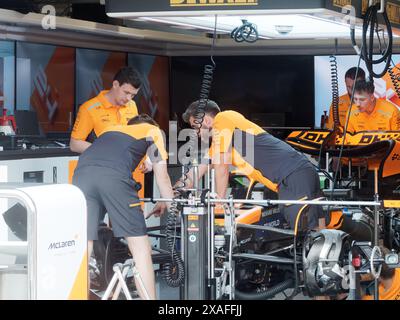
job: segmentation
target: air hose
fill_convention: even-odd
[[[339,109],[339,98],[338,77],[338,72],[337,61],[336,56],[332,55],[328,58],[330,58],[331,77],[332,97],[332,106],[334,125],[334,129],[335,129],[340,126]]]
[[[395,68],[397,67],[392,67],[388,69],[388,72],[390,76],[391,80],[398,98],[400,98],[400,73],[395,74],[394,69]]]
[[[330,57],[330,68],[331,78],[332,100],[332,109],[333,121],[334,125],[333,130],[323,142],[320,147],[318,159],[318,169],[321,169],[321,165],[322,153],[325,149],[327,145],[334,144],[335,142],[335,134],[339,131],[339,127],[341,126],[340,122],[339,111],[339,103],[338,72],[337,61],[336,56],[332,55]]]
[[[283,291],[290,288],[293,288],[294,284],[294,280],[292,279],[288,279],[266,290],[261,292],[251,293],[243,292],[236,289],[235,290],[235,298],[239,299],[240,300],[264,300],[269,299],[273,297]]]
[[[190,169],[190,160],[189,163],[184,165],[183,177],[174,189],[174,197],[170,207],[170,212],[168,215],[166,226],[166,239],[170,253],[171,251],[171,262],[163,264],[162,275],[168,285],[172,287],[177,287],[184,283],[184,265],[182,260],[175,247],[176,243],[176,225],[180,210],[178,202],[173,200],[184,197],[186,186],[186,182],[188,178],[188,173]],[[194,150],[195,143],[198,143],[198,139],[205,114],[205,110],[208,100],[213,78],[213,73],[216,66],[212,54],[211,56],[212,65],[205,65],[204,70],[200,93],[199,105],[194,116],[195,132],[190,137],[188,150]],[[215,24],[212,48],[213,49],[215,44],[217,17],[215,17]]]
[[[175,249],[176,237],[176,228],[177,218],[179,215],[178,201],[174,201],[171,203],[170,212],[167,217],[166,228],[166,238],[168,249],[171,254],[171,262],[163,264],[162,271],[162,275],[166,282],[168,286],[173,287],[178,287],[183,283],[184,279],[184,267],[183,262],[179,254]]]
[[[388,36],[388,43],[384,52],[381,52],[381,57],[375,60],[373,59],[374,41],[374,33],[376,32],[380,43],[378,24],[378,10],[379,4],[376,4],[369,7],[368,8],[364,16],[363,22],[362,37],[362,49],[360,50],[357,45],[355,39],[355,31],[353,27],[351,30],[351,39],[353,46],[358,54],[360,54],[365,63],[370,75],[370,81],[373,78],[381,78],[388,70],[390,64],[392,53],[392,47],[393,41],[392,30],[390,22],[385,10],[382,14]],[[379,73],[375,73],[373,69],[373,64],[378,64],[384,62],[385,60],[385,66],[383,70]],[[369,30],[369,38],[367,43],[367,38],[368,28]]]

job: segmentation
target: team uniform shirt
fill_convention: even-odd
[[[225,111],[217,114],[214,121],[212,133],[212,144],[209,153],[209,157],[214,158],[213,163],[219,160],[220,154],[230,152],[231,156],[232,164],[249,177],[263,184],[273,191],[277,191],[280,183],[293,172],[300,168],[311,166],[306,157],[292,148],[291,146],[269,134],[259,126],[248,120],[239,113],[234,111]],[[252,144],[246,149],[246,144]],[[254,154],[245,154],[249,152]]]
[[[392,285],[389,289],[385,291],[385,288],[380,283],[379,288],[379,300],[400,300],[400,269],[396,268],[393,280]],[[368,295],[363,297],[363,300],[372,300],[373,296]]]
[[[159,128],[151,124],[143,123],[131,125],[120,125],[109,127],[96,139],[92,145],[83,152],[79,159],[77,168],[74,173],[73,182],[85,195],[87,206],[87,234],[88,240],[98,240],[98,227],[104,211],[108,212],[113,228],[114,237],[136,237],[145,236],[147,232],[145,220],[136,189],[136,183],[130,174],[137,166],[146,153],[152,161],[156,162],[167,159],[167,154],[165,150],[163,137]]]
[[[373,131],[395,131],[400,130],[400,116],[398,108],[389,102],[383,99],[376,99],[376,104],[374,109],[372,113],[368,114],[365,112],[359,112],[357,107],[353,105],[349,121],[348,128],[348,132]]]
[[[159,128],[151,124],[144,123],[132,125],[118,125],[107,128],[103,132],[85,152],[79,158],[77,170],[87,166],[94,166],[112,169],[116,172],[126,177],[130,176],[132,171],[137,167],[143,157],[147,154],[152,162],[157,162],[168,159],[168,155],[165,149],[164,140],[161,132]]]
[[[345,95],[340,96],[338,105],[339,121],[341,126],[344,127],[346,122],[347,112],[349,108],[351,100],[349,95],[347,94],[343,94]],[[327,125],[327,129],[333,129],[334,125],[333,109],[333,105],[331,104],[329,112],[329,115]]]
[[[130,119],[138,115],[137,107],[135,102],[131,100],[125,106],[113,106],[104,95],[109,91],[100,91],[100,94],[81,105],[71,134],[71,137],[77,140],[86,140],[90,133],[94,131],[97,137],[109,126],[118,125],[126,125]]]

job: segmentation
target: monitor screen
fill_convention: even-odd
[[[222,110],[234,110],[239,112],[248,119],[252,119],[258,125],[268,127],[312,127],[314,122],[314,56],[218,56],[215,57],[216,67],[213,73],[213,78],[209,97],[217,102]],[[211,63],[209,57],[172,57],[171,62],[171,89],[171,110],[172,116],[180,121],[179,125],[185,125],[181,119],[182,114],[192,101],[199,99],[204,73],[204,66]]]
[[[17,135],[36,136],[40,136],[41,132],[39,126],[37,115],[35,111],[21,110],[16,110],[15,113],[15,118],[17,129]]]

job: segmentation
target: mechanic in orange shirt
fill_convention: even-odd
[[[173,198],[173,191],[167,169],[167,154],[162,133],[156,122],[144,113],[131,119],[127,125],[119,125],[108,127],[80,157],[73,178],[73,184],[80,188],[84,194],[87,201],[87,222],[88,255],[92,254],[93,241],[98,239],[98,227],[104,207],[106,209],[113,225],[113,233],[115,237],[125,237],[129,248],[150,299],[156,299],[155,280],[151,255],[152,251],[147,232],[144,213],[140,206],[139,197],[135,189],[135,182],[130,175],[139,164],[142,158],[147,154],[153,163],[155,178],[162,197]],[[146,296],[140,285],[136,284],[140,296],[143,300]]]
[[[200,102],[196,101],[191,103],[183,115],[183,120],[188,123],[195,129],[200,129],[200,136],[203,141],[208,141],[208,134],[212,133],[212,142],[209,152],[215,172],[216,192],[219,198],[225,199],[228,185],[229,169],[230,164],[240,168],[241,172],[250,178],[263,184],[270,189],[277,192],[280,200],[314,199],[320,195],[319,180],[316,170],[307,158],[283,141],[279,140],[239,113],[231,110],[221,111],[216,102],[208,100],[205,105],[204,111],[205,115],[200,128],[195,118]],[[297,229],[299,223],[301,229],[313,229],[325,224],[320,206],[311,206],[308,212],[306,224],[302,225],[302,221],[298,222],[297,215],[301,205],[281,205],[280,208],[291,229]],[[191,187],[193,183],[193,171],[187,173],[186,187]],[[199,178],[207,172],[207,164],[201,163],[199,167]],[[161,205],[157,205],[154,210],[156,214]]]
[[[92,144],[86,140],[93,130],[97,138],[107,127],[114,125],[126,125],[130,119],[138,115],[136,103],[132,100],[139,91],[141,84],[140,76],[138,72],[131,67],[124,67],[118,71],[114,78],[111,89],[102,91],[95,97],[82,104],[80,108],[71,134],[70,145],[71,151],[81,153],[87,149]]]
[[[400,300],[400,268],[390,268],[384,263],[383,263],[379,279],[379,300]],[[383,255],[384,256],[390,252],[388,248],[380,247]],[[361,299],[366,300],[372,300],[374,296],[366,295]]]
[[[348,69],[345,75],[345,81],[347,93],[339,97],[338,109],[340,126],[343,127],[345,126],[346,119],[351,100],[351,96],[355,80],[356,74],[357,73],[357,81],[365,80],[365,71],[360,67],[357,72],[357,67],[353,67]],[[327,129],[333,129],[334,125],[333,108],[333,104],[330,105],[329,115],[327,125]]]
[[[373,82],[367,81],[360,81],[355,84],[354,103],[350,115],[347,131],[355,133],[355,132],[366,131],[395,131],[400,130],[400,115],[397,107],[384,99],[375,99],[374,92],[375,88]]]

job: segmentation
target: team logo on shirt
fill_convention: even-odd
[[[111,122],[110,121],[110,115],[108,114],[103,115],[101,117],[101,121],[105,123]]]

